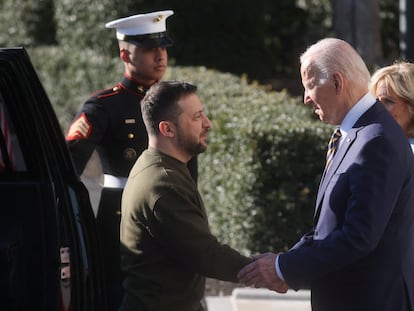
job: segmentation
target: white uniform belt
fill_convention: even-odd
[[[125,186],[127,181],[127,177],[119,177],[111,175],[105,174],[104,175],[104,187],[107,188],[118,188],[123,189]]]

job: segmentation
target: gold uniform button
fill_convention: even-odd
[[[133,133],[129,133],[128,136],[129,139],[133,139],[134,138],[134,134]]]
[[[135,161],[137,157],[137,152],[132,148],[126,148],[123,152],[124,159],[125,159],[129,161]]]

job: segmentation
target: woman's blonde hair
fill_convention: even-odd
[[[391,88],[395,92],[397,96],[404,100],[408,106],[411,118],[411,127],[409,131],[409,136],[414,138],[414,64],[409,62],[399,60],[392,65],[384,67],[379,69],[372,75],[370,83],[370,89],[371,93],[375,96],[378,85],[381,81],[385,83],[386,88]]]

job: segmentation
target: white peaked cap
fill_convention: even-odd
[[[171,10],[166,10],[162,11],[153,12],[145,14],[140,14],[115,20],[107,23],[105,28],[116,28],[117,34],[117,38],[122,41],[127,36],[136,36],[149,34],[166,32],[166,19],[175,13]]]

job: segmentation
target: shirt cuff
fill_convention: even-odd
[[[285,280],[281,271],[279,264],[279,255],[277,255],[275,262],[275,266],[276,272],[278,276],[281,280],[285,282]]]

